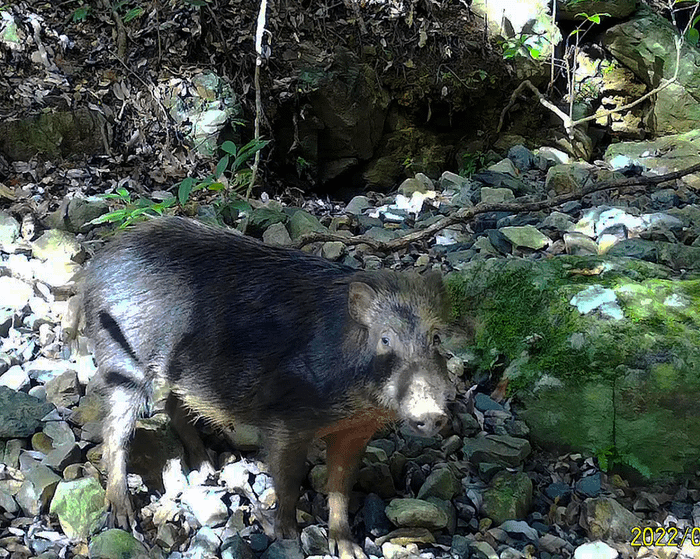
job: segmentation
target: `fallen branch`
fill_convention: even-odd
[[[492,212],[507,212],[515,214],[523,212],[531,212],[555,207],[567,202],[580,199],[590,194],[601,191],[618,189],[624,191],[633,190],[641,186],[645,188],[682,177],[700,171],[700,163],[687,168],[661,175],[651,176],[638,176],[615,180],[604,181],[583,187],[577,191],[560,195],[546,200],[491,204],[480,203],[475,206],[467,208],[461,208],[452,214],[425,228],[386,242],[379,241],[363,235],[348,237],[336,234],[315,232],[303,236],[296,244],[297,249],[314,242],[340,241],[347,245],[353,245],[364,244],[379,252],[390,252],[408,247],[411,243],[428,240],[440,231],[455,224],[467,222],[480,214]]]

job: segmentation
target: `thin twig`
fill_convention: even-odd
[[[254,76],[256,112],[255,119],[255,127],[254,136],[256,141],[260,142],[260,124],[262,112],[262,106],[260,82],[260,68],[262,64],[262,39],[265,29],[266,18],[267,0],[261,0],[257,23],[255,44],[256,56],[256,64]],[[256,181],[260,158],[260,149],[258,149],[255,154],[250,181],[245,198],[249,199]]]

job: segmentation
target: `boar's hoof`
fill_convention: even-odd
[[[339,557],[339,559],[367,559],[366,555],[358,544],[353,541],[350,534],[334,534],[331,529],[329,536],[329,549],[331,554]]]
[[[110,495],[109,491],[105,498],[105,503],[108,513],[107,524],[111,527],[120,528],[129,532],[135,525],[135,515],[131,500],[127,494],[122,494],[118,496]]]
[[[276,539],[299,539],[299,532],[298,527],[295,522],[293,523],[286,523],[278,521],[276,522],[276,526],[274,531]]]

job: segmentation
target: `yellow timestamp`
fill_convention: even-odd
[[[648,547],[657,546],[682,547],[687,542],[693,546],[700,546],[700,527],[688,527],[681,529],[674,527],[634,527],[631,529],[632,537],[630,544],[633,547]]]

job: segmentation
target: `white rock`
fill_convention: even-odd
[[[602,541],[597,541],[584,544],[578,547],[574,552],[574,559],[614,559],[619,555],[618,551],[612,548]]]

